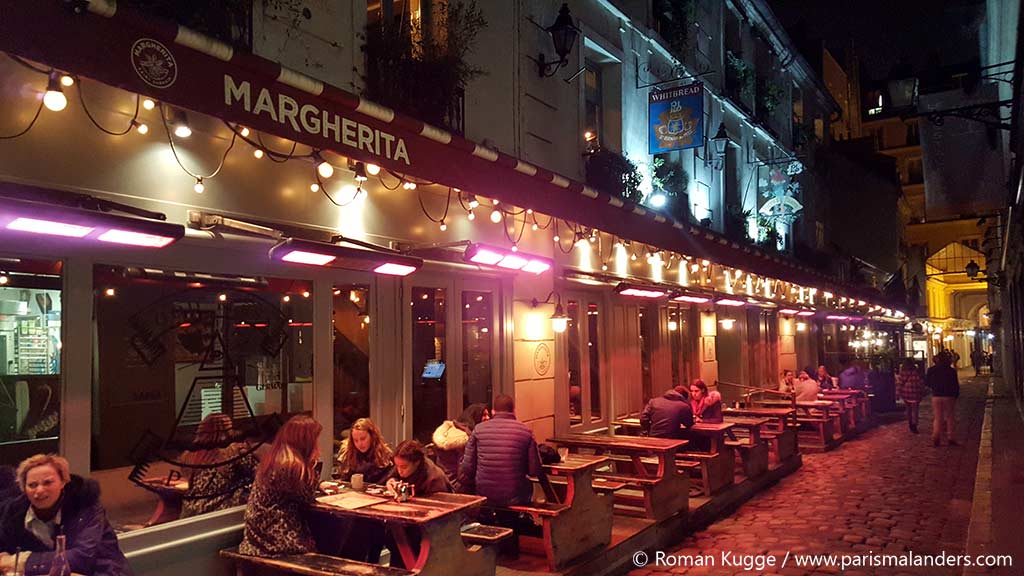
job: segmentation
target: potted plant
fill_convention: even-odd
[[[773,114],[778,107],[783,96],[783,89],[776,83],[770,80],[765,79],[759,83],[758,92],[758,105],[769,115]]]
[[[643,178],[637,166],[632,162],[620,154],[606,149],[600,149],[587,157],[586,166],[586,181],[588,185],[596,189],[619,197],[625,200],[639,204],[643,200],[640,186]]]
[[[741,56],[727,50],[726,53],[726,74],[727,86],[742,98],[748,98],[753,95],[755,84],[753,67],[741,57]]]

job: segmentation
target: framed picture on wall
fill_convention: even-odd
[[[702,339],[703,361],[708,362],[715,361],[715,337],[704,337]]]
[[[795,335],[782,335],[780,338],[780,353],[785,354],[795,354]]]

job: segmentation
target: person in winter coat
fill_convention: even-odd
[[[834,388],[833,378],[829,373],[827,369],[824,365],[817,366],[816,379],[821,390],[830,390]]]
[[[664,438],[681,439],[685,438],[684,425],[687,429],[692,426],[694,421],[692,408],[685,394],[687,390],[685,386],[678,386],[667,391],[660,397],[651,398],[640,415],[641,428],[648,436]]]
[[[533,486],[527,475],[537,477],[543,482],[546,478],[541,463],[537,444],[529,427],[516,419],[514,412],[514,400],[508,395],[498,395],[493,402],[494,413],[492,418],[477,425],[470,436],[459,470],[459,487],[461,491],[487,497],[489,505],[503,507],[520,504],[527,504],[532,500]]]
[[[438,464],[452,483],[456,482],[459,464],[463,454],[470,435],[477,424],[488,419],[489,415],[485,403],[476,403],[468,406],[457,420],[446,420],[433,432],[432,439]]]
[[[379,429],[370,418],[360,418],[355,421],[351,427],[349,437],[342,441],[338,459],[339,479],[346,482],[350,481],[353,474],[363,474],[365,483],[374,484],[382,484],[392,471],[392,452],[385,442]]]
[[[0,573],[15,572],[29,576],[49,574],[58,534],[66,537],[66,558],[72,572],[89,576],[131,576],[132,572],[119,548],[115,533],[100,502],[100,489],[95,481],[70,474],[68,461],[60,456],[39,454],[22,461],[17,470],[17,482],[23,493],[3,503],[0,511]]]
[[[849,389],[862,390],[865,388],[866,374],[856,361],[848,361],[848,366],[839,375],[839,388],[845,390]]]
[[[439,492],[453,492],[452,487],[444,473],[439,467],[426,457],[422,444],[415,440],[405,440],[397,446],[394,458],[394,467],[387,481],[386,486],[392,493],[396,492],[396,486],[400,481],[413,485],[413,496],[426,496]]]
[[[818,382],[810,377],[806,371],[800,371],[795,385],[796,401],[814,401],[818,400],[818,396],[820,389]]]
[[[259,462],[252,448],[246,442],[232,442],[233,421],[224,413],[210,413],[197,427],[194,449],[183,454],[182,461],[190,469],[189,483],[182,506],[181,518],[184,518],[246,504]]]
[[[934,417],[932,435],[933,443],[936,447],[941,444],[943,437],[947,438],[949,446],[957,446],[958,442],[954,439],[955,421],[955,404],[960,392],[960,388],[956,371],[952,366],[952,358],[950,354],[944,351],[935,356],[934,361],[935,365],[928,369],[925,379],[925,385],[932,390],[932,404]]]
[[[690,404],[694,420],[707,423],[720,423],[724,422],[724,418],[722,410],[722,399],[721,394],[717,391],[710,391],[702,379],[696,379],[690,387]]]
[[[925,388],[921,377],[913,360],[905,359],[896,375],[896,392],[898,397],[902,399],[906,407],[909,430],[914,434],[918,433],[919,407],[925,393]]]

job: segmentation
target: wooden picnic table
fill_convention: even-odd
[[[751,444],[756,444],[760,443],[761,439],[760,435],[761,431],[761,427],[773,422],[770,418],[758,417],[726,416],[726,422],[731,424],[736,428],[746,430]]]
[[[460,573],[476,576],[493,576],[495,572],[495,551],[491,546],[472,551],[467,550],[463,542],[461,530],[469,512],[479,507],[486,501],[485,497],[464,494],[438,493],[427,496],[415,496],[404,502],[398,502],[393,497],[349,489],[341,483],[339,493],[319,497],[311,507],[314,513],[334,518],[371,520],[382,523],[389,529],[405,565],[409,570],[426,575],[450,573],[455,565]],[[418,555],[409,541],[409,530],[420,530],[421,538]],[[381,487],[370,487],[375,491]]]
[[[835,405],[833,401],[827,400],[799,401],[793,402],[786,400],[760,400],[756,403],[766,406],[773,407],[786,407],[795,406],[799,410],[804,412],[805,414],[810,415],[812,410],[818,410],[822,411],[825,418],[829,420],[833,416],[831,412]]]
[[[630,436],[614,436],[590,434],[571,434],[548,439],[548,441],[565,446],[571,450],[580,448],[593,450],[598,456],[607,453],[629,455],[639,475],[643,477],[652,477],[642,460],[642,456],[655,456],[658,460],[658,468],[653,477],[663,477],[668,472],[675,470],[674,455],[688,444],[688,440]]]
[[[726,434],[731,436],[734,424],[729,422],[715,423],[698,422],[688,429],[693,433],[710,438],[711,443],[709,450],[709,454],[718,454],[724,446],[725,438]]]
[[[756,407],[736,408],[728,407],[723,409],[724,416],[728,418],[733,417],[745,417],[768,418],[773,425],[774,431],[781,433],[785,431],[787,422],[795,420],[796,410],[791,408]]]

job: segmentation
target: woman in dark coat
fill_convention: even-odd
[[[392,452],[382,437],[380,430],[370,418],[360,418],[354,422],[350,430],[349,437],[342,441],[338,461],[339,479],[346,482],[350,481],[353,474],[363,474],[365,483],[374,484],[380,484],[385,481],[392,468]]]
[[[57,535],[66,536],[66,558],[72,572],[89,576],[131,576],[132,572],[119,548],[116,536],[99,501],[100,489],[95,481],[70,474],[67,460],[56,455],[35,455],[20,463],[17,472],[17,482],[23,493],[0,504],[0,572],[14,571],[16,563],[26,576],[45,575],[49,573],[53,559]]]

